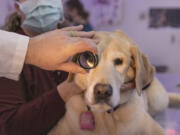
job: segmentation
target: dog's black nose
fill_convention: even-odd
[[[101,84],[99,83],[95,85],[94,89],[94,93],[95,99],[96,101],[105,100],[109,98],[112,94],[112,86],[108,84]]]

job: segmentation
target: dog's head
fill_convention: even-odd
[[[85,95],[85,100],[88,106],[90,106],[92,110],[106,111],[115,107],[120,104],[122,104],[128,101],[131,95],[133,90],[121,91],[120,89],[122,85],[130,81],[135,81],[136,88],[138,95],[141,95],[142,88],[146,85],[152,80],[154,73],[154,68],[149,62],[146,57],[139,49],[134,42],[131,41],[123,32],[119,31],[109,33],[107,32],[99,32],[96,37],[100,41],[98,45],[98,50],[99,62],[96,68],[90,70],[88,74],[84,75],[80,74],[75,75],[75,81],[77,85],[86,90]]]

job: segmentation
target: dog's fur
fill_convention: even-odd
[[[119,31],[113,32],[99,32],[96,37],[100,40],[98,47],[99,63],[96,68],[91,70],[87,75],[76,74],[74,80],[79,87],[87,91],[82,95],[77,95],[72,97],[66,104],[66,108],[67,110],[65,115],[58,123],[49,133],[49,135],[57,135],[61,134],[66,135],[165,135],[165,133],[158,123],[155,122],[149,114],[153,115],[167,108],[169,102],[169,98],[168,94],[163,87],[156,77],[154,77],[154,68],[149,62],[147,58],[140,50],[137,45],[126,36],[123,32]],[[94,96],[94,86],[99,83],[106,84],[110,84],[113,89],[113,93],[108,103],[96,103]],[[95,118],[95,127],[92,131],[85,130],[81,130],[79,122],[80,120],[80,114],[87,111],[87,104],[91,109]],[[120,91],[121,85],[130,81],[135,81],[136,86],[136,90]],[[119,108],[113,112],[107,113],[106,111],[113,108],[117,106],[119,104],[120,104]],[[115,59],[122,59],[122,64],[116,65],[114,62]],[[142,91],[142,88],[151,83],[151,85],[144,91]]]

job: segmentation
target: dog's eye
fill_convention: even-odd
[[[122,65],[123,64],[123,60],[120,58],[116,58],[114,61],[114,65],[116,66],[117,65]]]

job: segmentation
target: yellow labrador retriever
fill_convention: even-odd
[[[117,31],[113,32],[98,32],[97,37],[100,41],[98,48],[99,63],[96,68],[90,70],[88,74],[84,75],[80,74],[75,74],[74,80],[79,87],[87,90],[84,94],[73,96],[66,104],[67,111],[65,115],[49,133],[49,135],[119,135],[165,135],[165,133],[158,123],[155,122],[149,114],[154,114],[165,109],[168,105],[169,101],[169,97],[164,88],[154,75],[155,69],[149,62],[147,58],[140,50],[136,44],[132,41],[121,31]],[[120,88],[129,81],[135,81],[136,89],[132,90],[121,91]],[[88,118],[84,120],[85,124],[89,123],[92,128],[82,128],[81,118],[85,111]],[[91,113],[89,116],[87,112]],[[147,89],[144,92],[143,89]]]

